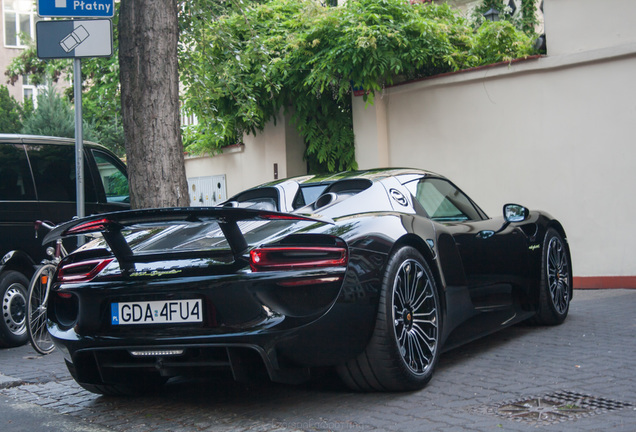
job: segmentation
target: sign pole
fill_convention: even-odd
[[[82,93],[81,57],[110,57],[113,53],[113,40],[112,21],[108,19],[92,19],[97,17],[113,17],[115,7],[114,0],[94,0],[87,1],[61,0],[37,0],[38,16],[43,17],[70,17],[79,16],[91,19],[85,20],[41,20],[36,23],[37,56],[42,59],[55,58],[74,58],[73,69],[75,117],[75,161],[76,183],[76,211],[77,217],[81,218],[85,216],[85,184],[83,148]],[[85,243],[81,235],[78,239],[78,247]]]
[[[82,101],[82,87],[81,62],[81,58],[75,58],[73,66],[74,84],[75,125],[75,151],[76,173],[76,212],[78,217],[81,218],[85,216],[84,172],[83,143]],[[78,246],[83,245],[83,236],[78,241]]]

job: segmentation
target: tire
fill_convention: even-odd
[[[421,389],[430,381],[440,353],[441,316],[440,305],[436,284],[428,265],[420,253],[412,247],[403,247],[390,257],[383,280],[375,329],[368,345],[362,354],[337,368],[339,375],[348,387],[356,391],[409,391]]]
[[[567,316],[573,289],[571,263],[566,244],[561,235],[553,229],[547,229],[543,245],[538,308],[537,313],[531,322],[537,325],[554,325],[561,324]]]
[[[54,264],[45,264],[38,269],[31,280],[28,292],[27,313],[28,321],[27,330],[29,339],[33,348],[40,354],[45,355],[51,353],[55,347],[47,328],[47,304],[50,280],[54,273],[56,268]]]
[[[27,291],[29,283],[28,279],[21,273],[16,271],[6,271],[0,275],[0,310],[1,314],[0,329],[0,347],[14,347],[22,345],[26,343],[28,339],[26,327],[26,313]]]

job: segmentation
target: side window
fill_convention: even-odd
[[[74,202],[76,198],[75,151],[74,146],[66,145],[36,145],[27,147],[29,158],[33,171],[39,201],[67,201]],[[90,175],[85,174],[84,178],[85,202],[97,203],[95,188]],[[86,168],[87,162],[85,157],[84,163]]]
[[[92,150],[106,196],[107,202],[129,202],[129,185],[127,177],[120,167],[109,154],[98,150]]]
[[[410,187],[416,199],[422,206],[431,219],[438,221],[453,221],[482,220],[481,216],[467,196],[449,182],[443,179],[435,178],[425,178],[416,182],[415,188]]]
[[[36,200],[33,182],[23,145],[13,144],[0,144],[0,200],[16,201]]]

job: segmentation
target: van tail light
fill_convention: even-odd
[[[108,259],[99,259],[66,264],[61,265],[58,269],[57,278],[57,282],[71,283],[88,282],[97,276],[114,258],[110,258]]]
[[[250,264],[252,271],[283,270],[290,270],[307,269],[319,267],[346,267],[348,262],[348,257],[346,247],[342,246],[285,246],[283,247],[268,247],[258,248],[250,251]]]

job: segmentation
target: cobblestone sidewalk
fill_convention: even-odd
[[[568,319],[563,325],[555,327],[534,327],[516,326],[443,355],[434,378],[426,388],[418,392],[393,394],[361,394],[348,392],[332,374],[307,384],[295,387],[266,383],[248,386],[227,380],[183,381],[170,384],[159,394],[141,398],[111,398],[98,396],[83,390],[71,380],[58,353],[43,357],[36,355],[28,346],[0,351],[0,396],[79,420],[87,426],[94,425],[112,431],[360,431],[582,431],[636,431],[636,313],[636,290],[600,290],[596,291],[576,291]],[[0,418],[0,431],[12,432],[11,427]]]

